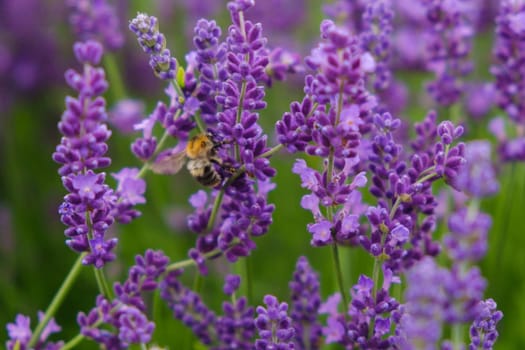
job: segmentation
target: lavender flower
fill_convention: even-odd
[[[525,64],[523,47],[525,35],[525,31],[522,24],[525,17],[525,4],[515,1],[505,0],[500,3],[500,8],[498,16],[496,20],[496,42],[493,51],[493,55],[496,60],[496,64],[491,68],[491,72],[496,78],[495,86],[497,93],[497,103],[500,108],[505,111],[511,120],[519,125],[523,125],[525,121],[524,88],[523,68]]]
[[[466,162],[461,169],[455,182],[456,187],[474,197],[479,198],[495,194],[499,189],[499,184],[496,178],[495,170],[490,158],[491,156],[491,146],[489,142],[480,140],[470,142],[466,144],[465,155]]]
[[[485,256],[487,249],[488,242],[487,241],[488,231],[491,227],[492,221],[489,215],[478,212],[471,208],[463,208],[453,213],[448,220],[448,226],[451,231],[451,233],[443,237],[443,242],[446,248],[448,256],[454,261],[463,261],[476,262]]]
[[[187,327],[191,328],[196,337],[204,344],[208,345],[212,343],[212,326],[216,323],[217,315],[205,305],[198,294],[185,287],[177,278],[183,272],[179,270],[168,272],[161,281],[159,286],[162,299],[166,301],[168,305],[173,312],[174,317],[182,321]]]
[[[521,161],[525,160],[525,136],[519,136],[512,139],[506,132],[506,124],[505,120],[501,117],[495,117],[489,124],[489,130],[496,136],[498,143],[498,154],[503,161]]]
[[[364,173],[355,174],[353,167],[358,161],[357,154],[362,128],[367,128],[362,120],[368,118],[376,103],[375,99],[365,89],[365,76],[375,68],[374,60],[370,54],[362,51],[357,38],[351,36],[347,30],[337,26],[332,21],[324,21],[321,25],[321,36],[323,40],[306,60],[307,65],[317,73],[305,78],[305,97],[301,103],[295,102],[291,105],[291,112],[284,114],[282,119],[276,123],[276,130],[280,142],[292,152],[303,151],[310,155],[325,158],[324,169],[320,173],[308,167],[304,160],[298,160],[292,171],[300,175],[303,187],[307,188],[312,193],[303,197],[302,206],[312,212],[315,222],[308,225],[308,229],[312,236],[311,244],[315,246],[327,245],[335,242],[357,244],[355,238],[359,230],[358,217],[362,210],[356,210],[354,215],[348,215],[352,209],[359,208],[360,196],[352,193],[366,184],[366,178]],[[335,208],[334,212],[321,213],[320,206],[327,208]],[[351,184],[346,182],[353,177]]]
[[[225,350],[234,348],[239,349],[251,349],[253,346],[253,341],[252,339],[255,334],[255,328],[253,320],[254,314],[254,308],[249,305],[246,297],[242,297],[237,300],[232,296],[232,302],[223,302],[222,306],[223,314],[217,318],[216,327],[218,342],[220,344],[212,349]],[[227,275],[225,279],[224,291],[226,295],[234,295],[240,284],[240,276],[234,275]]]
[[[112,302],[100,295],[97,299],[96,306],[88,314],[78,313],[77,321],[81,328],[81,334],[110,349],[117,349],[126,348],[131,344],[144,344],[150,341],[155,327],[154,323],[149,321],[146,316],[146,305],[142,293],[155,291],[159,285],[157,281],[164,273],[169,260],[163,253],[149,250],[142,256],[138,255],[135,259],[137,263],[130,268],[128,277],[123,284],[115,283],[114,288],[116,297]]]
[[[131,343],[140,344],[149,343],[154,329],[154,324],[148,321],[143,312],[133,306],[129,306],[122,303],[117,300],[110,302],[101,296],[97,297],[97,306],[87,314],[79,313],[77,321],[81,328],[81,333],[101,345],[109,349],[116,349],[127,348]]]
[[[396,273],[410,266],[424,255],[436,255],[439,251],[438,244],[432,241],[432,234],[435,229],[435,220],[434,209],[437,203],[432,193],[431,183],[441,178],[454,185],[464,160],[464,146],[461,142],[452,147],[451,142],[463,133],[462,127],[454,127],[448,120],[436,126],[436,113],[430,112],[422,123],[416,125],[417,139],[412,143],[413,153],[405,151],[403,145],[395,141],[394,134],[401,125],[401,121],[392,117],[389,113],[377,114],[373,117],[372,141],[368,157],[368,167],[373,175],[369,191],[378,199],[378,205],[370,207],[367,211],[367,216],[371,226],[371,234],[360,233],[357,239],[360,244],[375,257],[381,257],[385,262],[387,267]]]
[[[80,41],[91,40],[96,40],[102,43],[106,49],[111,50],[119,49],[124,44],[124,37],[121,31],[119,20],[117,16],[115,8],[105,0],[68,0],[67,5],[71,8],[71,12],[69,20],[74,32],[78,37]]]
[[[479,315],[479,303],[482,299],[484,291],[486,287],[486,281],[482,276],[480,271],[476,266],[467,270],[458,264],[454,264],[445,279],[441,281],[443,289],[446,295],[445,301],[443,305],[443,319],[447,324],[462,323],[469,323],[474,321]]]
[[[479,307],[480,311],[478,317],[475,319],[470,328],[470,336],[471,342],[469,345],[469,350],[482,349],[491,350],[498,337],[498,333],[496,329],[497,323],[501,320],[503,316],[502,312],[496,309],[497,306],[493,299],[489,299],[479,302]]]
[[[459,98],[463,90],[462,78],[469,74],[472,69],[472,63],[467,59],[470,53],[474,31],[474,22],[470,16],[472,11],[477,9],[473,6],[469,6],[468,1],[462,2],[435,0],[423,0],[426,11],[426,17],[430,24],[429,34],[427,40],[427,67],[435,73],[436,79],[428,84],[427,88],[430,94],[438,104],[448,106],[456,102]]]
[[[292,320],[295,331],[295,343],[297,349],[318,349],[322,333],[321,326],[317,318],[319,309],[321,304],[320,287],[318,274],[311,268],[306,257],[303,256],[298,259],[292,280],[289,284],[289,288],[291,292],[291,311],[290,316]]]
[[[116,239],[105,240],[105,233],[114,220],[113,209],[118,197],[105,183],[105,173],[96,174],[93,170],[110,165],[110,159],[104,156],[108,148],[106,142],[111,134],[106,125],[105,101],[100,95],[108,88],[103,69],[94,67],[102,58],[102,46],[96,42],[76,43],[74,49],[77,60],[85,66],[82,74],[70,69],[66,73],[66,82],[80,94],[78,98],[66,97],[66,109],[58,126],[63,136],[53,155],[53,160],[63,165],[59,170],[64,186],[69,192],[60,208],[61,221],[69,227],[64,232],[69,239],[65,243],[72,249],[78,252],[90,252],[84,259],[84,264],[92,264],[99,268],[116,257],[111,253],[117,242]]]
[[[144,114],[144,109],[145,107],[143,102],[138,100],[129,99],[125,99],[117,102],[110,112],[109,115],[109,122],[117,128],[121,132],[127,134],[133,133],[135,129],[134,125],[139,123],[142,119]]]
[[[177,62],[171,55],[169,49],[166,48],[166,41],[164,35],[159,31],[157,18],[139,12],[138,14],[134,19],[130,21],[129,29],[132,30],[137,37],[139,43],[144,51],[150,55],[150,59],[149,63],[157,77],[164,80],[170,80],[175,78],[175,74],[177,67]]]
[[[389,347],[394,339],[389,335],[392,321],[396,322],[397,320],[392,320],[392,314],[398,309],[399,304],[394,298],[390,296],[388,291],[392,280],[392,275],[390,271],[385,271],[385,280],[381,289],[378,290],[375,296],[373,291],[374,283],[371,279],[364,275],[360,276],[357,284],[352,287],[352,299],[349,312],[351,319],[346,326],[347,332],[347,337],[343,342],[365,349],[385,349]]]
[[[201,103],[200,107],[203,120],[207,123],[213,125],[217,123],[216,113],[218,112],[218,105],[215,99],[219,93],[222,87],[222,83],[227,77],[227,72],[225,66],[227,48],[226,44],[219,41],[221,34],[221,30],[215,21],[208,21],[204,19],[200,19],[195,26],[193,43],[196,48],[195,55],[195,59],[197,64],[196,68],[200,73],[200,83],[198,89],[197,97]]]
[[[374,79],[374,89],[377,91],[385,90],[390,83],[391,75],[389,64],[391,47],[391,34],[393,29],[392,24],[394,14],[390,1],[380,0],[369,1],[364,11],[362,20],[363,28],[360,34],[360,38],[364,49],[369,52],[374,56],[376,65]]]
[[[30,318],[19,313],[16,317],[15,323],[7,323],[7,330],[9,339],[6,343],[6,350],[30,350],[29,343],[33,333],[30,327]],[[61,341],[56,343],[48,341],[47,338],[53,333],[61,331],[61,327],[57,324],[53,318],[52,318],[44,328],[36,344],[30,349],[41,350],[59,350],[65,344]],[[40,323],[43,319],[45,315],[41,312],[38,312],[38,318]]]
[[[240,285],[240,276],[236,275],[228,275],[225,277],[225,281],[224,285],[223,290],[226,295],[233,295]]]
[[[264,298],[264,302],[267,307],[258,306],[256,310],[258,315],[254,322],[259,334],[260,338],[255,341],[255,350],[280,349],[294,349],[293,339],[295,332],[291,320],[287,315],[288,306],[286,302],[279,303],[277,299],[271,295],[266,295]]]
[[[147,186],[143,179],[138,178],[139,169],[135,168],[123,168],[117,173],[112,175],[118,182],[118,183],[115,193],[118,199],[113,209],[115,219],[121,223],[128,223],[132,220],[140,215],[140,212],[133,207],[137,204],[144,204],[146,201],[143,195]]]
[[[242,168],[233,181],[225,180],[220,191],[224,194],[217,223],[209,224],[212,202],[195,204],[196,212],[187,219],[191,229],[200,233],[211,227],[211,230],[197,239],[196,248],[190,252],[192,257],[198,259],[200,270],[204,271],[202,255],[218,248],[224,253],[229,261],[234,261],[241,257],[246,256],[256,247],[252,238],[266,233],[272,221],[273,206],[267,202],[266,184],[275,173],[268,160],[262,156],[268,151],[267,138],[258,122],[259,116],[256,111],[265,107],[263,83],[268,79],[265,70],[269,60],[261,25],[245,20],[244,11],[254,5],[250,2],[234,1],[228,4],[233,24],[229,28],[226,43],[219,43],[220,31],[214,22],[198,21],[195,31],[194,43],[197,49],[190,57],[190,64],[186,75],[194,78],[196,95],[200,102],[200,108],[207,123],[207,129],[221,146],[218,151],[223,163],[234,168]],[[232,177],[222,166],[215,169],[226,179]],[[219,192],[213,192],[210,197],[215,198]]]
[[[446,295],[442,286],[445,278],[446,280],[446,271],[438,267],[432,258],[427,257],[415,264],[407,273],[407,288],[405,291],[405,303],[398,330],[399,335],[396,339],[396,345],[403,349],[414,349],[418,348],[429,349],[436,349],[436,345],[442,334],[443,310],[443,306],[446,300]]]

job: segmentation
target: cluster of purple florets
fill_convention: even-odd
[[[387,0],[374,0],[365,5],[337,1],[326,9],[333,20],[321,21],[319,42],[305,58],[304,93],[276,123],[274,139],[260,126],[261,111],[266,110],[265,91],[276,80],[284,80],[287,73],[303,72],[295,56],[283,48],[270,48],[262,26],[245,17],[255,1],[233,0],[227,4],[232,22],[224,39],[216,21],[200,19],[194,29],[194,50],[187,55],[185,68],[172,57],[156,18],[140,12],[129,24],[157,77],[170,83],[165,90],[168,102],[158,102],[150,114],[132,126],[142,133],[130,146],[143,168],[124,168],[111,176],[118,182],[113,189],[101,169],[110,166],[107,142],[111,135],[103,94],[108,88],[104,70],[98,66],[103,56],[102,44],[92,40],[77,43],[73,49],[82,71],[68,70],[64,77],[79,97],[66,97],[66,108],[58,125],[62,138],[53,155],[67,193],[59,209],[69,248],[81,254],[82,263],[100,269],[115,259],[116,238],[108,231],[115,221],[126,225],[141,214],[134,206],[146,203],[144,173],[170,174],[182,167],[172,163],[193,134],[206,133],[216,145],[217,159],[209,165],[221,176],[220,184],[211,189],[198,191],[188,198],[193,211],[186,218],[187,227],[196,235],[195,246],[188,251],[189,260],[172,264],[162,251],[147,250],[143,256],[138,255],[124,283],[115,283],[111,290],[99,279],[101,291],[92,310],[77,315],[81,337],[88,338],[107,349],[123,349],[135,344],[149,347],[158,326],[152,319],[147,295],[157,293],[176,319],[191,330],[202,346],[212,349],[319,349],[332,342],[350,349],[388,349],[451,348],[454,340],[443,338],[468,325],[471,349],[491,349],[498,335],[496,325],[503,316],[492,299],[483,299],[487,283],[476,264],[486,255],[491,218],[480,210],[479,200],[499,191],[489,143],[482,141],[461,142],[466,129],[430,111],[414,126],[415,134],[408,138],[402,118],[380,99],[395,84],[392,67],[404,63],[393,59],[395,9],[400,10],[413,27],[428,21],[426,58],[421,66],[435,73],[435,80],[428,85],[428,92],[439,107],[456,104],[465,91],[463,79],[472,69],[469,56],[478,14],[468,11],[476,7],[466,0],[461,6],[450,0],[421,0],[416,14]],[[364,250],[373,264],[370,275],[363,274],[348,288],[337,267],[339,290],[323,301],[319,276],[304,257],[299,257],[289,286],[290,302],[280,302],[275,295],[266,295],[259,306],[240,292],[243,281],[236,275],[225,275],[223,289],[225,299],[219,312],[208,305],[203,295],[183,283],[184,268],[195,265],[201,275],[209,274],[208,261],[223,255],[229,263],[248,257],[256,247],[256,238],[269,232],[275,206],[268,201],[268,193],[276,187],[272,180],[276,173],[269,158],[281,148],[298,157],[292,167],[306,193],[297,204],[313,215],[304,229],[312,247],[330,246],[337,266],[339,249],[350,247]],[[497,21],[496,61],[491,71],[496,77],[497,104],[519,128],[513,140],[507,138],[502,120],[493,121],[503,160],[524,159],[522,85],[523,62],[519,48],[525,36],[525,7],[504,0]],[[119,48],[123,37],[110,35],[118,22],[105,2],[93,2],[90,17],[83,17],[81,2],[69,1],[75,11],[70,20],[82,39],[99,39],[107,49]],[[48,335],[61,329],[51,319],[34,340],[28,318],[20,314],[8,328],[8,349],[58,349],[65,344],[47,341]],[[436,238],[441,206],[446,207],[450,196],[456,204],[447,209],[447,234]],[[392,289],[406,281],[402,295]],[[444,268],[434,258],[440,254],[447,264]],[[343,12],[352,9],[360,9],[363,16]],[[165,134],[158,138],[154,126],[160,126]],[[437,182],[447,189],[438,196]],[[178,143],[171,148],[165,145],[173,138]]]

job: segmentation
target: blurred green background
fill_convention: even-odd
[[[0,319],[0,326],[13,322],[17,313],[30,315],[34,327],[37,310],[45,310],[77,256],[64,245],[64,227],[59,221],[57,210],[65,191],[57,174],[58,165],[51,160],[51,155],[60,139],[56,126],[64,107],[64,96],[73,93],[62,84],[47,87],[33,94],[18,95],[9,110],[0,115]],[[525,164],[500,166],[501,193],[482,202],[482,209],[492,215],[493,223],[489,238],[489,253],[480,266],[489,283],[485,296],[494,298],[505,315],[498,328],[500,337],[495,349],[525,349],[525,303],[520,301],[525,292],[525,262],[523,224],[525,209]],[[310,235],[305,228],[312,216],[298,205],[303,191],[297,176],[290,172],[295,158],[283,152],[271,159],[278,172],[275,180],[277,187],[270,195],[270,201],[276,204],[274,220],[269,233],[257,239],[258,248],[249,259],[254,280],[253,301],[259,304],[265,294],[271,293],[283,300],[289,300],[288,284],[298,257],[305,254],[321,276],[322,294],[324,298],[336,290],[333,276],[330,249],[314,249],[309,246]],[[106,272],[111,281],[122,281],[136,254],[143,254],[147,248],[162,249],[174,261],[185,260],[188,248],[193,246],[195,237],[186,231],[181,216],[189,211],[188,196],[200,188],[185,172],[172,177],[147,175],[147,204],[141,207],[142,216],[128,225],[115,225],[112,231],[119,239],[117,250],[118,260],[108,266]],[[60,339],[68,340],[77,334],[76,316],[78,311],[87,312],[94,304],[97,290],[92,267],[84,269],[56,317],[57,321],[63,328]],[[302,89],[300,81],[293,86],[277,83],[267,91],[268,110],[261,112],[261,120],[267,132],[272,134],[274,124],[288,108],[290,102],[301,98]],[[210,264],[210,274],[202,280],[203,299],[217,312],[222,302],[222,273],[229,271],[239,271],[238,267],[229,267],[221,258]],[[344,266],[344,280],[348,289],[362,272],[371,275],[372,259],[359,249],[341,249]],[[187,32],[184,13],[175,11],[172,21],[161,23],[161,29],[166,35],[174,53],[181,63],[188,45],[183,33]],[[107,172],[115,172],[124,166],[140,166],[128,150],[133,138],[114,131],[108,152],[114,162]],[[419,104],[423,81],[427,76],[421,73],[404,72],[398,77],[407,83],[412,93],[410,108],[402,115],[412,121],[420,121],[424,116],[426,109]],[[155,318],[164,320],[157,327],[155,338],[161,345],[173,345],[184,330],[178,321],[172,321],[168,308],[161,308]],[[306,43],[317,36],[321,15],[318,1],[310,1],[306,19],[294,34]],[[148,113],[159,99],[165,100],[162,83],[153,79],[153,89],[127,84],[128,95],[146,100]],[[488,67],[487,55],[491,46],[490,33],[477,40],[474,58]],[[115,55],[121,72],[126,71],[126,55],[139,50],[132,37],[126,32],[127,48]],[[74,39],[67,29],[66,18],[62,18],[63,62],[72,62],[70,45]],[[471,124],[467,139],[488,138],[494,141],[486,130],[487,119]],[[142,2],[133,1],[128,9],[129,19],[138,10],[147,11]],[[195,269],[188,268],[184,280],[191,286]],[[478,68],[480,78],[490,79],[486,69]],[[109,107],[115,103],[111,90],[106,95]],[[79,348],[92,349],[94,344],[86,340]],[[229,20],[223,12],[218,21],[224,25]],[[0,333],[0,342],[4,343],[7,335],[5,328]],[[439,225],[438,238],[447,228]]]

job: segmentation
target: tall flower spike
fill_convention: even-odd
[[[255,340],[255,350],[286,349],[294,349],[293,339],[295,331],[292,325],[291,319],[287,315],[288,306],[286,302],[279,303],[276,297],[267,294],[264,298],[264,303],[266,304],[266,308],[262,306],[258,306],[256,310],[258,315],[255,320],[255,325],[259,333],[260,339]]]
[[[469,58],[475,28],[472,13],[478,8],[474,5],[470,5],[471,0],[462,2],[437,0],[422,0],[426,10],[426,17],[429,22],[427,45],[427,67],[435,73],[436,79],[427,85],[427,89],[438,105],[448,106],[455,103],[460,97],[463,90],[463,84],[462,80],[472,69],[472,63]]]
[[[53,155],[53,160],[62,165],[59,171],[64,186],[69,192],[60,208],[61,221],[68,226],[64,233],[69,238],[66,242],[69,247],[78,252],[88,252],[83,264],[92,264],[99,268],[115,258],[112,251],[118,240],[114,238],[105,241],[105,233],[114,220],[114,206],[117,201],[117,196],[105,183],[105,173],[98,174],[93,171],[110,165],[111,159],[105,156],[108,148],[106,142],[111,134],[106,125],[107,117],[105,109],[105,100],[100,96],[107,88],[104,70],[93,66],[99,63],[102,56],[102,45],[93,41],[74,44],[74,51],[78,61],[83,64],[83,72],[77,72],[71,69],[65,73],[67,83],[78,92],[79,98],[66,97],[66,110],[63,114],[58,127],[63,136]]]
[[[368,119],[376,105],[376,99],[366,90],[365,77],[374,70],[375,62],[371,54],[363,51],[358,39],[347,30],[326,19],[321,25],[321,41],[306,59],[306,63],[313,73],[305,78],[305,96],[301,103],[295,102],[291,104],[291,111],[284,114],[282,119],[276,123],[276,130],[280,142],[292,152],[303,151],[310,155],[323,158],[324,162],[323,170],[319,172],[309,168],[303,159],[297,160],[292,170],[301,177],[302,186],[312,192],[302,198],[301,205],[312,212],[315,222],[308,224],[308,230],[312,235],[311,245],[316,246],[330,245],[334,242],[356,244],[356,236],[359,231],[359,223],[358,216],[363,212],[357,188],[365,186],[367,180],[364,173],[356,173],[354,166],[360,161],[357,153],[362,131],[368,128],[364,120]]]
[[[105,0],[67,0],[67,4],[71,9],[71,13],[69,19],[75,33],[80,41],[89,40],[96,40],[102,43],[106,49],[111,50],[119,49],[124,44],[124,38],[116,12],[116,9]]]
[[[137,37],[139,43],[143,50],[150,55],[150,60],[149,62],[156,76],[164,80],[170,80],[175,78],[177,66],[176,59],[172,57],[170,51],[166,47],[166,41],[164,35],[159,31],[157,18],[143,13],[138,13],[136,17],[130,21],[129,29],[134,32]]]
[[[201,107],[208,113],[216,113],[216,120],[208,117],[208,130],[222,146],[218,151],[223,162],[234,168],[244,168],[245,172],[221,190],[224,194],[220,210],[220,215],[211,231],[197,239],[196,250],[191,250],[191,256],[199,265],[201,271],[206,271],[202,267],[201,255],[219,247],[229,261],[235,261],[240,257],[247,256],[256,247],[253,237],[265,234],[272,221],[274,206],[267,201],[268,183],[275,173],[267,157],[260,157],[270,150],[267,144],[267,137],[259,123],[259,115],[257,111],[266,107],[264,85],[268,77],[265,72],[268,62],[268,54],[261,24],[246,20],[243,12],[253,6],[253,1],[238,0],[227,3],[233,25],[229,27],[225,45],[218,42],[220,33],[214,22],[199,21],[196,30],[195,40],[196,48],[196,64],[198,96],[201,101]],[[200,232],[209,226],[209,214],[214,201],[196,207],[196,213],[189,217],[189,223],[192,229]],[[219,167],[217,169],[225,179],[230,178],[232,174]],[[213,96],[202,96],[201,92],[207,92],[216,97],[214,103],[208,100]],[[217,196],[217,192],[211,195]]]
[[[375,59],[376,65],[373,86],[376,91],[381,91],[387,88],[391,80],[390,60],[392,25],[394,14],[390,0],[374,0],[368,2],[363,14],[363,30],[360,34],[362,48],[372,54]]]
[[[400,320],[399,330],[398,328],[399,335],[396,339],[396,344],[402,349],[433,348],[441,337],[442,331],[443,314],[444,314],[443,306],[446,300],[446,296],[443,287],[443,281],[446,277],[446,271],[437,266],[433,259],[427,257],[419,262],[410,269],[407,274],[407,288],[405,291],[405,299],[404,312]]]
[[[318,313],[321,302],[319,276],[310,266],[306,257],[303,256],[298,259],[292,280],[289,284],[289,288],[291,292],[291,317],[295,331],[294,337],[297,349],[309,349],[314,350],[319,348],[322,333],[322,329],[318,319]]]
[[[496,40],[493,54],[496,61],[495,65],[491,68],[491,72],[495,76],[496,80],[495,86],[497,91],[497,103],[500,108],[506,112],[510,119],[519,125],[525,125],[525,81],[524,77],[525,57],[525,31],[522,24],[525,19],[525,3],[519,1],[505,0],[500,2],[500,9],[496,21]]]

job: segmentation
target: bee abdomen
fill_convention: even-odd
[[[217,186],[222,180],[220,176],[215,170],[211,164],[206,166],[205,166],[202,172],[202,173],[195,177],[198,182],[204,186],[213,187]]]

